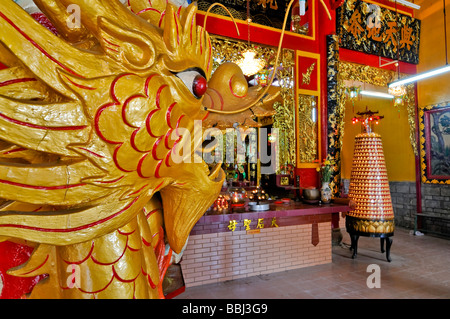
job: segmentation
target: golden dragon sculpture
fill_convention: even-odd
[[[196,23],[196,4],[179,8],[163,0],[128,0],[124,4],[117,0],[77,0],[81,22],[75,28],[67,23],[73,17],[68,9],[73,3],[69,0],[34,0],[35,4],[46,16],[55,30],[49,31],[12,0],[1,0],[0,5],[0,60],[7,68],[0,71],[0,240],[20,241],[35,247],[27,263],[9,271],[10,275],[27,277],[48,274],[32,291],[31,298],[163,298],[162,282],[173,253],[180,253],[193,226],[217,197],[225,176],[219,164],[210,169],[197,152],[199,142],[191,139],[197,120],[220,126],[221,116],[207,111],[215,107],[226,111],[227,105],[257,98],[261,88],[249,88],[240,70],[230,63],[218,68],[211,82],[211,44],[208,33]],[[80,281],[71,286],[69,268],[76,265]],[[238,115],[228,115],[228,123],[241,120]],[[174,152],[183,157],[182,163],[173,161]]]

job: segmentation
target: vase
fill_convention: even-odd
[[[320,192],[321,196],[321,199],[322,203],[328,203],[332,200],[331,199],[332,194],[331,189],[329,185],[329,182],[323,182],[322,185]]]

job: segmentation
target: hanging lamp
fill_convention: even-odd
[[[251,23],[249,4],[249,0],[247,0],[247,29],[248,33],[247,46],[247,50],[242,53],[243,58],[240,59],[235,62],[241,69],[246,76],[250,76],[255,74],[259,72],[264,68],[266,64],[264,60],[256,58],[256,52],[251,48],[250,43],[250,21]]]
[[[389,94],[394,96],[394,100],[398,102],[395,103],[394,103],[397,107],[400,101],[400,105],[403,101],[403,98],[406,94],[406,87],[402,85],[390,86],[389,84],[388,88],[388,92]],[[395,65],[396,65],[397,71],[397,80],[401,79],[400,78],[400,68],[399,64],[400,58],[400,41],[399,43],[400,38],[399,31],[397,33],[397,61]],[[395,3],[396,23],[398,27],[398,19],[397,4],[397,0]]]
[[[361,88],[361,86],[350,86],[352,87],[347,87],[345,88],[345,92],[350,102],[351,100],[353,107],[354,109],[354,103],[359,100],[360,96]]]

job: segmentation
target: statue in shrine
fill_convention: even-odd
[[[31,298],[163,298],[162,280],[174,253],[180,253],[193,226],[218,196],[225,176],[219,164],[210,169],[195,151],[198,147],[192,140],[194,122],[208,118],[209,111],[205,109],[207,90],[236,90],[245,95],[249,88],[240,82],[236,84],[231,80],[243,77],[241,70],[226,66],[228,75],[211,85],[211,45],[208,33],[196,23],[196,6],[177,7],[163,0],[104,1],[100,0],[57,1],[33,0],[48,20],[49,31],[12,0],[1,0],[0,5],[0,62],[7,67],[0,72],[0,241],[9,241],[34,247],[31,257],[26,263],[8,271],[9,275],[23,277],[46,276],[32,289]],[[211,125],[220,124],[221,117],[215,113]],[[174,162],[173,153],[178,153],[184,161]],[[193,150],[180,155],[180,150]],[[228,109],[226,99],[222,111]]]

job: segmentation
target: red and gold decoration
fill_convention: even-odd
[[[297,62],[296,66],[297,68],[297,74],[301,75],[301,81],[297,82],[298,89],[298,93],[314,95],[319,89],[320,59],[319,55],[303,51],[299,51],[297,54]]]
[[[340,46],[347,49],[354,50],[387,58],[415,64],[419,63],[420,21],[408,15],[402,14],[388,8],[373,3],[368,1],[350,0],[346,0],[345,3],[336,10],[337,28],[337,32],[340,37]]]
[[[355,119],[363,125],[365,132],[356,136],[351,176],[350,179],[349,198],[354,201],[356,205],[354,210],[349,212],[346,216],[346,228],[352,238],[353,257],[355,257],[357,252],[357,241],[360,235],[365,236],[382,238],[382,242],[387,237],[387,259],[390,261],[389,251],[392,241],[389,237],[393,235],[394,229],[394,214],[392,206],[389,186],[381,138],[379,134],[372,132],[371,126],[375,121],[379,121],[381,117],[376,115],[376,112],[367,111],[359,113],[360,117]]]
[[[370,129],[373,130],[373,124],[378,125],[380,120],[384,118],[384,116],[376,115],[379,113],[377,112],[367,111],[365,112],[357,112],[357,116],[352,118],[352,124],[361,123],[359,124],[371,126],[370,127]]]
[[[245,20],[250,15],[251,15],[253,23],[276,28],[281,29],[283,25],[283,21],[289,4],[289,0],[261,0],[255,1],[251,0],[248,6],[246,1],[208,0],[200,0],[198,3],[199,10],[203,11],[207,11],[210,6],[215,3],[219,3],[226,6],[234,17],[241,20]],[[228,13],[220,7],[216,7],[210,12],[220,15],[228,16]],[[291,17],[289,14],[286,26],[286,30],[290,30],[290,24]],[[308,19],[311,15],[308,10]]]

